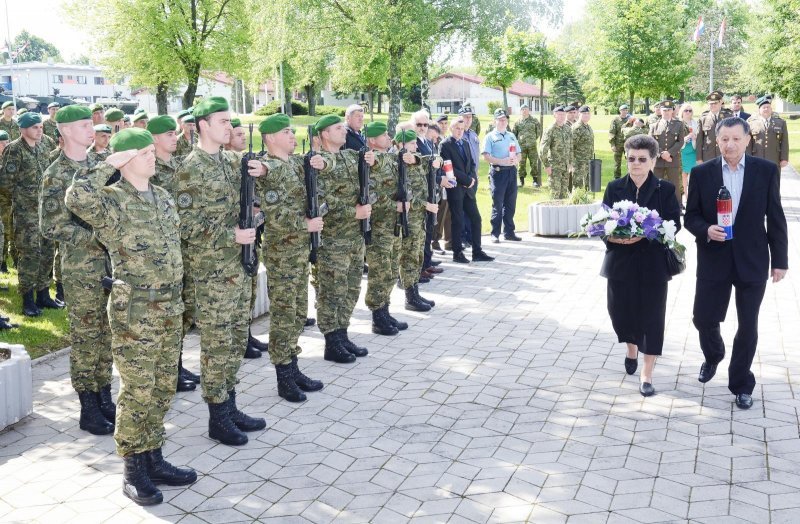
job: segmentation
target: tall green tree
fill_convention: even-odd
[[[563,104],[567,104],[577,100],[584,100],[584,95],[580,85],[574,74],[568,73],[556,79],[552,88],[554,100],[555,100]]]
[[[25,49],[15,58],[15,62],[45,61],[49,58],[55,61],[59,61],[63,58],[55,45],[33,34],[26,30],[22,30],[15,38],[11,47],[13,52],[25,45]]]
[[[503,109],[509,108],[507,92],[509,87],[520,77],[520,73],[515,64],[510,58],[507,51],[505,35],[503,35],[492,38],[490,45],[476,51],[475,57],[478,67],[478,73],[484,77],[484,84],[491,87],[501,88],[503,100]]]
[[[527,31],[520,31],[510,28],[506,30],[505,44],[509,58],[513,61],[523,77],[539,79],[540,87],[539,105],[540,109],[540,123],[543,124],[544,112],[544,84],[546,80],[553,80],[563,73],[565,66],[554,50],[549,47],[544,36],[540,33],[534,33]]]

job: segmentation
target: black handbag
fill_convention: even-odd
[[[683,272],[686,268],[685,249],[683,246],[670,248],[667,244],[663,244],[665,255],[667,270],[670,276],[675,276]],[[663,205],[661,197],[661,181],[659,180],[657,187],[659,195],[659,203],[661,208],[663,209]]]

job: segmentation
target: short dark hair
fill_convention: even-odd
[[[742,96],[740,95],[734,95],[730,98],[733,100],[742,100]]]
[[[741,126],[743,130],[746,135],[750,133],[750,127],[748,123],[743,119],[739,117],[728,117],[718,122],[715,129],[715,134],[719,134],[720,130],[723,128],[731,128],[737,126]]]
[[[624,144],[624,148],[626,156],[630,150],[647,150],[650,157],[652,159],[657,157],[659,153],[659,147],[657,142],[651,135],[634,135],[626,140]]]

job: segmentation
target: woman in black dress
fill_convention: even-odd
[[[638,368],[638,352],[644,353],[644,364],[640,374],[640,393],[644,396],[652,396],[655,392],[652,383],[652,375],[657,355],[661,355],[664,336],[668,282],[671,278],[667,268],[664,246],[658,241],[641,238],[621,239],[608,237],[605,242],[607,248],[600,274],[607,278],[607,304],[612,324],[620,342],[627,343],[627,355],[625,361],[626,372],[631,376]],[[610,207],[616,202],[628,200],[651,210],[657,210],[664,221],[673,220],[680,230],[680,207],[675,195],[675,187],[666,180],[659,180],[652,172],[659,152],[658,144],[651,136],[637,135],[628,139],[624,146],[627,159],[628,175],[609,183],[605,192],[603,202]]]

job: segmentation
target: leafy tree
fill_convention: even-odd
[[[25,49],[15,58],[15,62],[45,61],[49,58],[58,61],[62,60],[61,54],[55,45],[23,29],[15,38],[12,45],[12,50],[16,50],[27,43]]]
[[[478,50],[475,57],[478,65],[478,73],[484,77],[484,83],[489,86],[498,88],[502,90],[503,98],[503,109],[508,108],[508,100],[507,91],[510,86],[520,77],[520,73],[515,64],[509,57],[506,48],[506,42],[505,35],[493,38],[490,45],[483,49]]]
[[[580,85],[574,74],[569,73],[559,77],[554,83],[552,88],[554,100],[561,102],[563,104],[567,104],[577,100],[584,100],[585,98]]]
[[[523,77],[539,79],[540,83],[540,121],[543,125],[544,111],[544,86],[545,80],[552,80],[561,75],[565,68],[563,62],[547,44],[543,34],[524,31],[518,31],[510,28],[506,31],[505,44],[509,57],[517,67]]]

